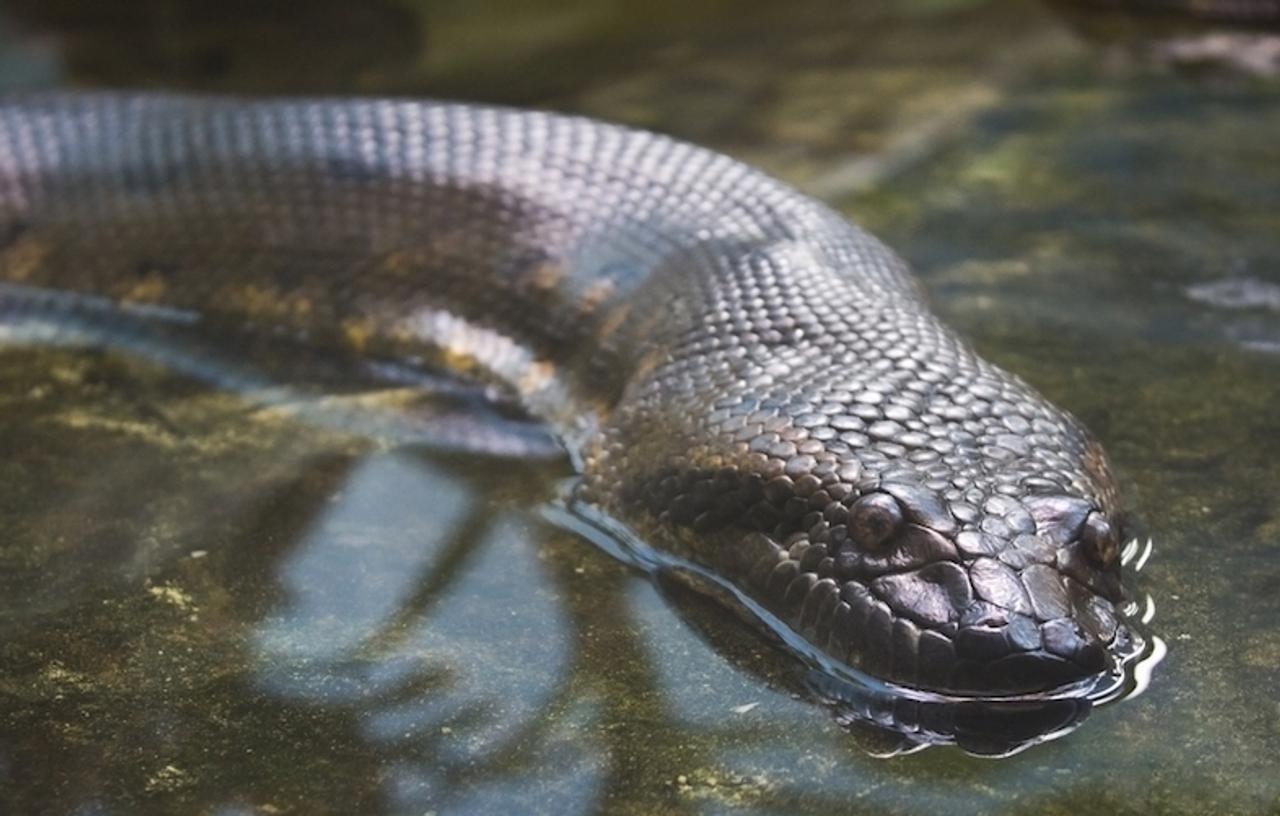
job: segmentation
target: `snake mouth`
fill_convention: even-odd
[[[790,614],[798,631],[838,660],[866,674],[904,688],[964,697],[1002,697],[1051,693],[1116,671],[1134,649],[1135,636],[1117,607],[1124,601],[1114,529],[1089,501],[1069,496],[992,497],[981,515],[960,523],[924,491],[904,485],[886,485],[850,500],[844,525],[821,526],[793,535],[754,568],[752,578],[775,608]]]
[[[840,589],[828,639],[828,649],[851,666],[904,688],[967,697],[998,697],[1047,693],[1073,686],[1115,671],[1131,649],[1134,635],[1108,601],[1092,594],[1070,597],[1068,609],[1046,620],[977,599],[953,613],[954,620],[928,620],[929,612],[904,604],[904,595],[917,591],[907,583],[931,583],[944,569],[922,569],[913,574],[881,576],[868,586],[850,580]],[[802,619],[802,632],[820,638],[822,632]],[[1063,583],[1071,580],[1048,578]]]

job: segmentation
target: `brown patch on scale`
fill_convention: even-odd
[[[363,352],[368,348],[371,338],[375,336],[375,330],[367,319],[358,318],[344,320],[341,324],[341,334],[352,349],[358,352]]]
[[[408,387],[395,387],[350,394],[326,396],[316,400],[317,404],[355,408],[376,409],[404,409],[416,407],[423,401],[423,393],[420,389]]]
[[[602,398],[596,398],[588,401],[593,408],[596,415],[601,418],[607,418],[611,413],[616,404],[613,401]]]
[[[530,365],[522,374],[517,384],[517,390],[523,396],[527,397],[537,393],[544,389],[556,378],[556,366],[548,361],[537,361]]]
[[[447,369],[459,373],[468,374],[476,372],[482,368],[478,359],[471,350],[461,345],[444,345],[439,350],[439,361]]]
[[[162,300],[168,289],[167,283],[158,273],[150,272],[135,282],[121,293],[120,299],[127,303],[156,303]]]
[[[582,295],[578,303],[579,311],[585,314],[591,314],[615,292],[615,284],[610,279],[599,279],[591,284]]]
[[[630,312],[630,304],[624,304],[606,312],[596,332],[596,339],[601,342],[614,334],[625,322]]]
[[[32,280],[50,253],[51,247],[46,243],[27,233],[26,229],[21,227],[11,239],[6,233],[4,243],[0,243],[0,277],[13,282],[27,282]]]
[[[567,271],[563,265],[553,261],[546,261],[533,268],[529,273],[527,280],[534,289],[548,291],[556,287],[566,277]]]
[[[460,239],[453,239],[445,235],[432,236],[430,244],[394,250],[385,253],[378,260],[375,268],[379,271],[399,276],[414,275],[431,266],[442,258],[449,257],[451,252],[461,252],[465,246]]]
[[[312,315],[313,305],[309,298],[289,296],[275,288],[248,284],[231,290],[227,299],[235,304],[248,316],[253,319],[269,318],[278,320],[297,321],[304,320]]]
[[[662,363],[666,357],[666,353],[656,350],[647,353],[637,362],[633,376],[633,380],[640,380],[647,379]]]

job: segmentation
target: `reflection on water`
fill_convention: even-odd
[[[797,666],[672,576],[654,583],[544,520],[539,511],[568,472],[563,465],[380,448],[360,437],[221,393],[178,373],[117,354],[61,349],[0,350],[0,812],[12,812],[869,812],[1187,813],[1275,811],[1280,708],[1263,690],[1280,687],[1280,506],[1280,361],[1269,294],[1280,282],[1279,85],[1265,73],[1218,66],[1190,76],[1159,62],[1155,23],[1134,24],[1008,0],[757,3],[400,2],[309,5],[306,26],[291,29],[277,4],[112,3],[0,2],[0,85],[114,82],[242,90],[424,93],[549,106],[660,128],[749,158],[832,199],[910,257],[945,315],[991,356],[1078,414],[1105,440],[1144,532],[1157,542],[1139,586],[1157,600],[1170,655],[1142,698],[1093,711],[1080,731],[997,763],[945,749],[876,760],[905,748],[892,731],[836,722]]]
[[[399,811],[419,811],[442,806],[478,812],[533,782],[513,759],[532,748],[555,751],[556,762],[538,766],[537,785],[573,791],[560,807],[570,813],[589,808],[601,768],[589,744],[575,743],[556,706],[572,655],[571,630],[555,597],[554,585],[537,558],[538,528],[517,513],[483,506],[484,497],[432,463],[394,454],[374,456],[359,462],[276,571],[285,600],[256,624],[251,635],[254,685],[273,698],[288,703],[353,709],[362,712],[358,738],[378,750],[388,771],[383,794]]]

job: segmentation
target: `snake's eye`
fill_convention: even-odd
[[[1109,567],[1114,563],[1118,553],[1118,543],[1117,536],[1113,527],[1104,517],[1095,512],[1090,514],[1085,521],[1080,534],[1081,541],[1085,555],[1096,564],[1103,567]]]
[[[894,498],[884,493],[873,493],[862,497],[855,502],[851,510],[849,528],[853,538],[863,548],[874,549],[883,545],[896,531],[903,521],[902,509]]]

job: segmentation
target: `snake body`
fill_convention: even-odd
[[[661,136],[578,118],[456,104],[375,100],[254,100],[109,93],[21,95],[0,101],[0,279],[21,287],[72,292],[136,308],[179,310],[211,328],[269,328],[323,347],[408,359],[439,358],[503,383],[558,434],[582,471],[576,500],[623,526],[656,550],[698,565],[777,617],[818,654],[903,689],[966,697],[1027,695],[1071,687],[1116,667],[1135,639],[1122,615],[1115,491],[1105,455],[1080,425],[1017,378],[984,361],[931,314],[904,263],[880,242],[823,205],[728,157]]]

